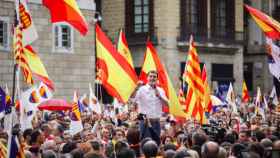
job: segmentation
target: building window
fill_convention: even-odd
[[[235,21],[235,1],[231,0],[211,0],[211,31],[212,37],[226,38],[230,38],[234,37]]]
[[[133,35],[135,38],[135,35],[139,37],[139,36],[143,36],[151,34],[154,32],[153,23],[153,0],[126,0],[126,20],[126,26],[125,30],[128,35]]]
[[[0,17],[0,49],[3,50],[9,50],[9,29],[10,31],[9,26],[9,19],[6,17]]]
[[[207,1],[205,0],[181,0],[180,3],[180,23],[181,31],[180,36],[183,38],[187,38],[181,40],[186,40],[188,39],[190,34],[194,34],[197,37],[207,36]]]
[[[234,82],[233,73],[233,64],[217,64],[213,63],[212,66],[212,73],[211,80],[213,81],[217,81],[218,83],[218,85],[223,84],[229,85],[230,82]]]
[[[58,23],[60,24],[56,24],[53,26],[54,40],[54,51],[57,52],[73,52],[73,29],[70,25],[62,23]]]

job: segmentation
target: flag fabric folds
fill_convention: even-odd
[[[97,72],[97,78],[101,79],[102,84],[110,95],[116,98],[122,102],[127,102],[137,85],[137,77],[135,72],[133,68],[123,56],[119,53],[118,53],[116,49],[112,44],[98,25],[96,25],[96,52],[97,58],[96,62]]]
[[[262,12],[254,8],[247,5],[245,5],[246,8],[251,15],[252,17],[258,25],[266,35],[267,36],[273,39],[280,39],[280,23],[275,20],[269,16]]]
[[[54,85],[52,81],[49,77],[47,72],[40,58],[30,45],[26,45],[28,46],[24,47],[24,54],[26,58],[28,64],[33,75],[36,77],[46,85],[52,90],[54,90]]]
[[[4,90],[0,87],[0,120],[4,117],[5,113],[6,101],[6,95]]]
[[[272,39],[271,39],[267,37],[266,38],[266,45],[268,60],[269,70],[272,75],[280,81],[280,48],[278,46],[273,43]]]
[[[242,88],[242,102],[247,103],[249,102],[250,98],[249,92],[247,88],[246,83],[247,82],[243,81]]]
[[[133,64],[133,62],[130,51],[128,47],[128,46],[124,32],[121,30],[120,29],[119,35],[117,47],[118,52],[127,60],[132,67],[134,67]]]
[[[206,123],[207,121],[206,117],[205,116],[205,111],[203,107],[204,95],[204,87],[201,76],[200,62],[194,43],[192,35],[190,38],[189,46],[188,57],[183,75],[183,80],[187,82],[188,86],[188,92],[186,98],[186,111],[187,111],[189,115],[198,120],[202,124]]]
[[[70,118],[71,118],[70,127],[70,134],[73,135],[74,135],[83,130],[82,120],[81,119],[81,115],[78,104],[78,98],[76,90],[74,93],[73,101],[73,105]]]
[[[159,86],[165,91],[166,95],[169,100],[169,112],[176,117],[179,117],[186,118],[187,116],[180,104],[180,103],[174,88],[168,75],[163,65],[160,61],[160,59],[157,54],[155,49],[150,41],[147,42],[147,47],[146,52],[144,57],[144,61],[139,79],[143,81],[145,84],[147,81],[147,73],[152,70],[156,70],[158,73]]]
[[[91,84],[89,84],[89,92],[90,90],[89,99],[89,109],[92,111],[97,112],[95,113],[100,114],[102,113],[102,109],[100,104],[99,104],[98,100],[94,94],[92,88]]]
[[[79,31],[82,35],[86,35],[88,31],[88,25],[77,4],[76,0],[43,0],[43,5],[47,7],[49,10],[51,17],[51,21],[52,23],[59,22],[66,22],[70,24]]]
[[[9,139],[12,139],[8,142],[11,144],[8,144],[8,153],[9,151],[8,156],[10,158],[25,158],[24,151],[22,144],[19,142],[19,138],[15,135],[11,135]]]
[[[210,93],[211,93],[210,88],[208,84],[207,75],[206,66],[204,63],[202,74],[202,80],[204,87],[204,94],[203,103],[205,104],[203,104],[205,111],[209,113],[212,109],[212,103]]]
[[[7,157],[7,148],[0,140],[0,157],[5,158]]]
[[[24,53],[23,45],[22,40],[23,36],[22,34],[22,30],[21,23],[14,28],[14,34],[13,45],[14,57],[16,62],[20,67],[22,70],[22,74],[23,72],[24,79],[27,84],[33,84],[34,82],[32,77],[32,73],[30,67],[29,67],[26,55]]]
[[[16,0],[15,3],[16,7],[17,19],[18,19],[20,24],[21,24],[22,32],[22,40],[23,46],[29,45],[30,44],[35,41],[38,37],[38,33],[37,32],[33,21],[31,15],[30,11],[28,9],[27,5],[26,0]]]
[[[230,83],[226,97],[226,100],[227,102],[231,107],[234,113],[237,113],[237,110],[236,102],[235,98],[236,100],[233,88],[232,83]]]
[[[279,103],[278,98],[276,92],[276,88],[274,85],[273,87],[269,97],[270,98],[272,99],[272,103],[275,105],[278,105]]]

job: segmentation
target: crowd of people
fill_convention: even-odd
[[[81,118],[83,125],[83,130],[75,135],[71,135],[69,129],[71,118],[68,112],[54,111],[50,112],[42,111],[37,111],[32,123],[32,128],[21,131],[18,123],[13,127],[12,134],[18,137],[26,158],[134,158],[138,157],[149,158],[154,158],[158,157],[167,158],[272,158],[280,158],[280,115],[277,111],[277,105],[274,105],[271,100],[268,103],[268,109],[265,109],[265,115],[256,114],[255,106],[251,106],[243,104],[238,106],[238,112],[234,113],[227,107],[221,107],[210,113],[208,117],[208,124],[201,125],[200,122],[194,119],[187,119],[175,118],[169,114],[161,112],[161,108],[169,102],[162,89],[156,86],[157,76],[157,72],[149,72],[148,77],[148,84],[139,86],[135,92],[131,101],[121,109],[114,109],[115,106],[105,105],[102,114],[98,114],[86,108],[81,114]],[[0,127],[0,147],[7,147],[8,141],[8,133]]]

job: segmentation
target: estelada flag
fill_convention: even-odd
[[[169,100],[169,112],[176,117],[181,117],[186,118],[187,116],[180,104],[179,100],[177,96],[170,79],[163,65],[160,61],[160,59],[157,54],[155,49],[150,41],[147,42],[147,47],[146,52],[144,57],[144,61],[139,79],[143,81],[145,84],[147,81],[147,76],[148,72],[152,70],[156,70],[158,73],[159,86],[164,90],[166,95]]]
[[[51,16],[51,21],[52,23],[59,22],[66,22],[70,24],[78,30],[82,35],[86,35],[88,31],[88,25],[78,6],[76,2],[76,0],[43,0],[43,5],[47,7],[49,9]]]
[[[124,32],[121,29],[120,31],[118,41],[117,48],[118,52],[125,57],[125,58],[129,63],[132,67],[134,67],[133,64],[133,62],[130,51],[128,47],[128,46]]]
[[[242,90],[242,102],[247,103],[248,102],[250,98],[248,89],[247,88],[246,83],[247,82],[243,81]]]
[[[22,28],[22,40],[23,46],[25,46],[32,43],[33,42],[38,38],[38,34],[35,27],[34,23],[32,19],[30,11],[28,9],[26,2],[26,0],[17,0],[15,1],[17,16],[18,22],[21,24]]]
[[[24,50],[24,54],[26,58],[27,62],[28,65],[32,72],[32,76],[33,75],[36,77],[46,85],[52,90],[54,90],[54,85],[52,81],[49,77],[47,72],[40,58],[30,45],[28,45],[22,50]]]
[[[97,72],[97,79],[101,80],[102,84],[110,95],[116,98],[122,102],[127,102],[130,97],[136,88],[138,79],[134,69],[128,62],[121,54],[117,52],[116,48],[112,45],[111,41],[107,38],[105,34],[96,23],[96,52],[97,58],[96,62]]]
[[[246,8],[249,12],[252,17],[258,25],[266,35],[267,36],[273,39],[280,39],[280,23],[278,22],[274,19],[262,12],[254,8],[247,5],[245,5]]]

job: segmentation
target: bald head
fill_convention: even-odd
[[[202,152],[201,150],[202,156],[202,158],[217,158],[219,153],[219,146],[216,142],[210,141],[208,142],[206,142],[202,147]]]
[[[278,140],[274,142],[273,145],[273,149],[280,150],[280,140]]]

